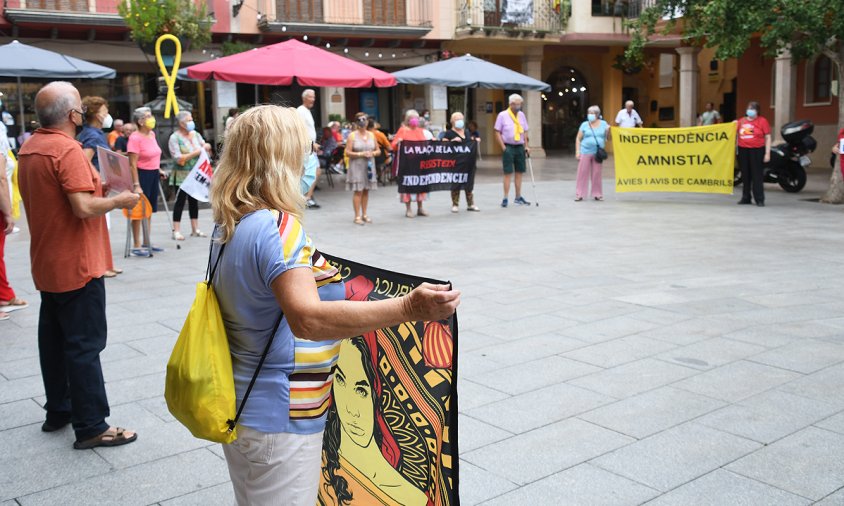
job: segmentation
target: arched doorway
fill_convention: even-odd
[[[546,151],[560,150],[573,151],[578,128],[584,119],[589,102],[589,87],[583,75],[573,67],[564,66],[559,68],[550,75],[547,81],[552,87],[551,91],[542,94],[543,104],[543,146]]]

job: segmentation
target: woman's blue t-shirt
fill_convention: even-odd
[[[588,121],[584,121],[580,127],[580,131],[584,133],[581,142],[581,154],[595,155],[598,147],[606,148],[606,137],[609,126],[607,122],[601,119],[599,126],[590,128],[590,124]]]
[[[111,149],[107,141],[105,133],[100,129],[94,127],[86,123],[77,139],[82,145],[83,149],[91,149],[94,151],[92,160],[91,161],[95,168],[99,171],[97,147],[100,146],[107,150]]]

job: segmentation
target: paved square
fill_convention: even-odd
[[[390,269],[452,281],[464,294],[460,313],[460,426],[462,504],[721,504],[841,504],[844,499],[844,334],[842,208],[805,201],[823,192],[828,171],[813,171],[806,191],[789,195],[769,185],[766,209],[735,205],[736,196],[608,193],[606,202],[574,202],[574,163],[569,157],[533,161],[538,183],[535,195],[527,178],[524,196],[540,206],[500,208],[500,184],[496,159],[483,161],[475,193],[481,213],[451,213],[448,193],[435,193],[428,205],[431,217],[407,219],[392,187],[378,189],[371,198],[372,225],[354,226],[350,197],[340,186],[316,193],[323,209],[306,212],[306,228],[322,251]],[[229,505],[233,499],[220,446],[193,439],[168,413],[162,397],[166,361],[205,268],[208,241],[188,238],[177,251],[163,212],[155,216],[153,239],[167,250],[151,259],[116,259],[124,274],[107,282],[109,344],[102,356],[113,423],[139,430],[139,441],[126,447],[75,452],[70,429],[47,435],[41,432],[43,392],[37,355],[38,295],[29,276],[29,235],[23,222],[21,233],[7,237],[6,264],[14,289],[33,306],[0,323],[0,504]],[[125,225],[118,213],[112,214],[114,252],[122,252]],[[199,215],[204,230],[211,230],[209,210]]]

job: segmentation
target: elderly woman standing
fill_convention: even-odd
[[[156,122],[149,107],[142,107],[134,110],[133,119],[139,129],[131,135],[127,144],[127,148],[134,184],[135,193],[144,193],[151,204],[152,212],[156,212],[159,190],[158,178],[164,174],[160,169],[161,150],[157,142],[154,130]],[[141,249],[140,221],[135,219],[132,223],[133,232],[134,248],[130,253],[134,256],[149,256],[149,251]],[[155,251],[159,248],[151,248]],[[147,223],[151,223],[151,218]]]
[[[369,191],[377,189],[377,172],[375,166],[375,157],[381,154],[374,134],[368,130],[368,119],[366,113],[358,112],[355,117],[355,130],[349,134],[344,152],[349,159],[349,167],[346,182],[346,189],[354,192],[353,199],[353,206],[355,214],[354,223],[361,226],[367,223],[372,223],[372,219],[367,215],[367,211]]]
[[[581,201],[588,192],[591,179],[591,194],[596,201],[603,201],[602,182],[602,163],[595,158],[598,148],[605,149],[610,135],[610,128],[607,122],[600,118],[601,112],[597,104],[587,108],[587,120],[581,124],[576,138],[576,157],[579,161],[577,173],[575,201]]]
[[[101,147],[107,150],[110,149],[103,129],[111,128],[113,123],[106,100],[97,96],[87,96],[82,101],[85,124],[76,139],[82,144],[83,151],[96,170],[100,171],[97,148]],[[106,226],[103,249],[106,255],[106,262],[107,268],[103,277],[112,278],[124,271],[114,267],[111,246],[107,226]]]
[[[222,445],[238,505],[284,504],[290,506],[315,505],[319,485],[323,434],[329,402],[313,403],[310,392],[331,390],[334,368],[339,354],[339,339],[348,338],[407,321],[434,321],[450,317],[459,303],[460,294],[444,285],[423,284],[402,298],[377,301],[346,301],[341,274],[319,254],[301,224],[304,202],[301,187],[303,165],[312,145],[303,121],[295,109],[266,105],[246,110],[231,124],[210,194],[216,226],[210,262],[218,265],[211,277],[215,287],[231,351],[237,402],[239,406],[269,339],[274,339],[237,426],[238,437],[232,444]]]
[[[409,109],[405,114],[405,121],[393,137],[391,145],[397,159],[400,157],[397,152],[402,141],[419,141],[432,140],[433,136],[429,130],[421,127],[419,113],[413,109]],[[406,217],[413,219],[414,215],[411,209],[411,202],[415,200],[417,203],[417,214],[420,216],[428,216],[428,214],[423,208],[423,203],[427,198],[427,193],[409,194],[399,193],[400,201],[405,203],[406,207]]]
[[[168,143],[169,152],[174,161],[180,168],[176,170],[176,175],[180,172],[185,175],[191,171],[196,164],[203,150],[210,151],[211,147],[195,129],[195,125],[191,112],[183,110],[176,115],[178,123],[178,129],[171,134]],[[184,235],[180,233],[181,218],[185,203],[187,201],[192,232],[191,237],[208,237],[198,227],[198,200],[179,189],[173,212],[173,240],[184,241]]]
[[[451,128],[444,133],[443,137],[443,141],[459,142],[463,143],[474,140],[470,137],[470,133],[466,131],[466,126],[463,114],[460,112],[454,112],[451,116],[450,120]],[[459,210],[460,190],[456,189],[451,191],[452,205],[451,211],[456,214]],[[473,193],[471,190],[465,190],[467,205],[467,210],[476,212],[481,210],[474,204]]]

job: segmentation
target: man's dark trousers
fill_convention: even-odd
[[[105,420],[110,414],[99,355],[105,349],[107,333],[104,279],[100,277],[90,281],[81,289],[60,293],[41,292],[41,302],[38,334],[40,361],[46,396],[47,423],[59,426],[71,420],[78,442],[104,433],[109,427]]]

